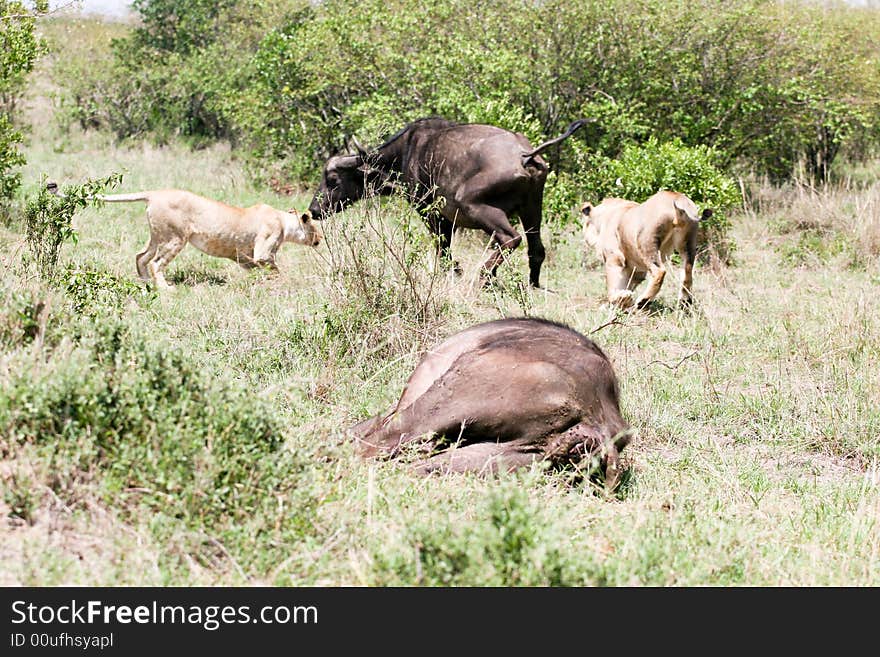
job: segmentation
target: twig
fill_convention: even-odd
[[[698,355],[701,351],[695,351],[689,354],[688,354],[683,357],[674,365],[670,365],[662,361],[658,360],[654,360],[646,364],[649,366],[655,364],[659,364],[671,370],[675,370],[688,359]]]
[[[608,321],[590,330],[589,334],[591,335],[611,325],[625,325],[625,322],[620,321],[619,317],[615,316],[615,317]]]

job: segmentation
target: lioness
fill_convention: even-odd
[[[150,228],[150,240],[145,250],[136,256],[136,267],[141,280],[154,280],[157,286],[168,289],[172,287],[165,279],[163,271],[188,243],[209,255],[233,260],[246,269],[261,266],[277,269],[275,258],[280,245],[287,241],[316,247],[324,236],[308,211],[298,215],[281,211],[264,204],[243,208],[232,206],[186,191],[171,189],[112,195],[100,195],[95,197],[106,202],[147,202],[146,211]]]
[[[588,202],[582,204],[581,211],[584,218],[584,235],[586,242],[595,248],[604,261],[609,302],[625,309],[634,304],[641,309],[656,297],[663,282],[673,252],[680,254],[682,267],[679,302],[686,305],[692,301],[692,269],[695,258],[699,221],[710,217],[713,211],[705,208],[701,215],[694,202],[682,193],[664,190],[657,193],[641,204],[618,198],[605,198],[597,207]],[[634,301],[634,290],[649,274],[650,278],[648,286],[638,299]]]

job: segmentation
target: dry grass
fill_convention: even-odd
[[[362,204],[324,224],[328,242],[315,250],[288,244],[279,253],[279,274],[269,277],[187,249],[170,267],[178,289],[142,307],[107,308],[90,319],[70,312],[64,292],[23,275],[18,265],[23,235],[15,224],[1,230],[0,417],[11,383],[75,367],[78,341],[112,319],[151,344],[182,349],[194,365],[217,381],[247,385],[251,398],[271,401],[284,426],[284,450],[296,463],[236,526],[207,531],[197,522],[161,514],[161,505],[144,506],[145,494],[107,490],[101,469],[88,470],[58,484],[52,452],[1,435],[0,584],[267,584],[294,585],[485,584],[698,585],[879,585],[880,573],[880,332],[877,184],[759,190],[749,211],[733,220],[738,258],[735,267],[697,267],[694,275],[696,308],[688,314],[675,307],[674,277],[669,278],[651,312],[616,315],[605,303],[601,265],[583,248],[578,227],[544,231],[548,254],[541,277],[548,290],[528,290],[526,249],[514,252],[490,291],[475,288],[486,241],[474,231],[456,235],[452,249],[465,268],[460,278],[437,268],[418,219],[396,201]],[[495,479],[464,476],[417,478],[393,463],[363,463],[344,439],[343,428],[387,406],[397,396],[425,346],[478,321],[528,313],[564,322],[594,338],[612,359],[621,382],[623,411],[637,433],[624,455],[631,471],[619,499],[611,502],[539,470]],[[48,122],[37,129],[27,152],[24,194],[35,190],[43,173],[63,182],[125,171],[123,191],[175,186],[239,205],[261,201],[282,207],[304,207],[309,199],[252,187],[234,153],[221,146],[194,152],[177,145],[114,144],[101,134],[59,131]],[[61,260],[135,280],[134,258],[149,234],[141,207],[118,205],[83,211],[76,219],[80,242],[64,247]],[[33,299],[47,299],[50,312],[39,342],[23,340]]]

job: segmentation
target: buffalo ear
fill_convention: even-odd
[[[710,218],[713,214],[713,210],[708,208],[703,210],[700,220],[706,220]]]

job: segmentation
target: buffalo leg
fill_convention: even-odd
[[[523,239],[510,224],[507,214],[502,210],[493,206],[482,204],[472,204],[466,207],[466,212],[471,222],[475,223],[483,228],[486,233],[490,235],[492,249],[492,253],[482,266],[481,285],[485,285],[495,274],[498,266],[504,259],[505,252],[516,249]]]
[[[523,239],[512,226],[506,211],[485,202],[487,190],[501,191],[498,187],[498,180],[486,175],[477,175],[469,180],[455,195],[454,202],[459,211],[467,220],[466,225],[482,228],[490,237],[493,251],[482,267],[481,282],[483,286],[494,276],[498,266],[503,261],[505,251],[516,249]]]
[[[542,209],[540,204],[534,204],[522,212],[520,217],[527,242],[529,267],[530,285],[536,288],[540,287],[539,281],[541,268],[545,257],[545,249],[541,238],[540,229],[542,221]]]
[[[460,447],[453,447],[444,452],[418,462],[414,467],[419,474],[473,472],[481,474],[515,470],[522,467],[527,467],[541,457],[540,453],[511,443],[501,443],[482,442]]]

